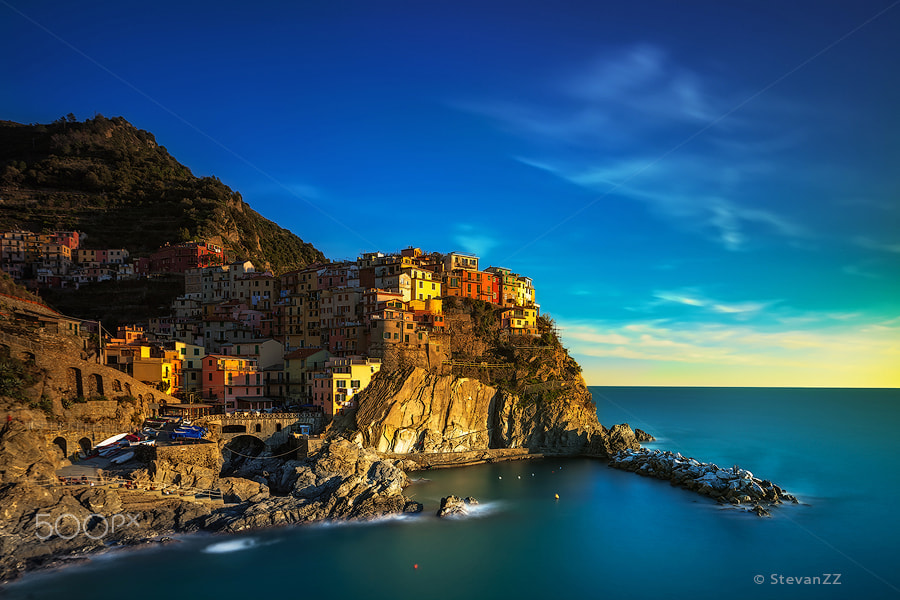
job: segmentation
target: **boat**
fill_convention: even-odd
[[[130,434],[127,433],[122,433],[113,436],[95,445],[95,449],[100,449],[104,447],[115,443],[121,440]]]
[[[110,463],[117,464],[122,464],[134,458],[134,451],[130,451],[123,454],[112,459]]]

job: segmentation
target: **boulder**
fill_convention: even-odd
[[[440,507],[436,514],[438,517],[461,516],[469,515],[468,506],[478,504],[477,500],[472,497],[461,498],[453,495],[450,495],[441,499]]]
[[[637,441],[641,443],[645,443],[657,441],[655,437],[646,432],[638,428],[634,430],[634,434]]]
[[[223,499],[226,503],[255,502],[261,501],[269,497],[269,490],[268,486],[252,480],[235,477],[227,477],[219,479],[218,488],[223,493]]]

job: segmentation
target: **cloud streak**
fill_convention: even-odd
[[[535,150],[514,157],[522,163],[543,170],[573,184],[604,195],[610,192],[648,204],[658,215],[688,229],[699,230],[728,251],[744,250],[752,238],[765,233],[790,238],[810,236],[807,229],[763,202],[748,190],[764,175],[769,177],[788,169],[788,153],[802,138],[774,125],[772,104],[755,102],[753,109],[744,106],[739,116],[731,115],[737,100],[747,93],[729,95],[717,89],[711,80],[679,65],[658,46],[642,44],[613,50],[548,86],[554,102],[523,101],[470,103],[465,109],[489,117],[503,128],[537,143]],[[701,139],[693,139],[700,132],[706,133]]]

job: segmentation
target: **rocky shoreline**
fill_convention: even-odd
[[[624,449],[610,456],[608,466],[668,481],[675,485],[715,499],[720,503],[743,507],[759,516],[770,516],[769,508],[787,502],[798,504],[798,499],[770,481],[757,478],[750,472],[735,465],[729,469],[722,469],[713,463],[706,463],[668,451],[640,449]]]

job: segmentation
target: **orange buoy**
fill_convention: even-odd
[[[414,564],[414,569],[418,569],[418,564]]]

